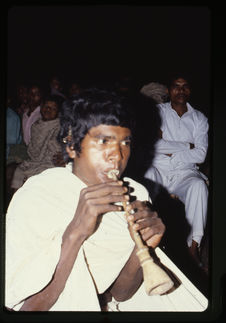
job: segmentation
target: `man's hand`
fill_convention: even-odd
[[[162,221],[158,216],[157,212],[151,210],[150,205],[149,207],[149,202],[134,201],[129,204],[126,208],[127,211],[131,212],[132,209],[134,211],[128,216],[128,220],[130,220],[134,222],[133,228],[137,231],[139,231],[143,240],[144,241],[145,241],[147,245],[153,248],[157,247],[157,246],[160,242],[165,231],[165,226]]]
[[[190,147],[190,149],[194,149],[195,147],[196,146],[192,143],[189,143]],[[170,157],[173,155],[171,154],[164,154]]]
[[[92,185],[85,188],[81,190],[78,205],[73,219],[67,228],[64,234],[63,239],[68,238],[73,239],[73,236],[77,236],[79,231],[85,240],[95,231],[98,219],[99,216],[105,213],[113,211],[122,211],[122,207],[114,204],[115,203],[128,201],[129,196],[125,194],[127,192],[127,188],[123,187],[123,181],[111,181],[111,182]]]

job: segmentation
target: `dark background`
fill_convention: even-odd
[[[178,71],[188,73],[192,80],[193,94],[191,100],[195,107],[208,114],[210,107],[211,44],[211,36],[212,10],[207,6],[160,6],[134,5],[94,5],[64,5],[58,6],[24,5],[10,7],[8,11],[8,56],[7,74],[9,86],[13,88],[19,80],[47,80],[54,75],[58,75],[62,81],[79,78],[86,80],[113,81],[121,75],[130,75],[140,86],[153,81],[165,83],[171,74]]]

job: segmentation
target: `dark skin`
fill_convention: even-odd
[[[168,92],[170,99],[172,108],[175,110],[180,117],[186,112],[187,112],[187,107],[186,103],[188,102],[191,92],[190,87],[188,83],[185,79],[181,78],[177,78],[179,79],[174,80],[171,85],[168,91]]]
[[[112,169],[119,169],[119,178],[125,170],[130,154],[131,133],[129,129],[117,126],[111,126],[101,125],[91,128],[82,141],[82,150],[79,155],[72,146],[67,148],[69,156],[74,160],[73,167],[73,173],[81,179],[88,186],[80,192],[79,202],[75,211],[74,217],[67,227],[63,235],[62,244],[61,255],[51,282],[41,291],[27,299],[20,310],[25,311],[45,311],[49,310],[57,300],[63,289],[72,269],[79,250],[84,241],[93,234],[96,228],[98,217],[107,212],[122,210],[122,206],[115,205],[116,202],[124,202],[129,200],[127,189],[121,180],[114,181],[108,178],[107,172]],[[136,209],[136,212],[130,217],[135,221],[134,228],[139,231],[143,239],[148,245],[154,248],[158,245],[165,231],[165,227],[160,218],[158,218],[157,213],[152,211],[144,201],[135,201],[127,206],[127,210]],[[143,279],[142,272],[136,253],[136,247],[135,246],[132,254],[117,278],[107,292],[110,297],[113,296],[116,300],[121,301],[128,299],[134,294],[141,284]]]
[[[40,112],[42,116],[42,120],[45,121],[50,121],[56,119],[58,117],[58,113],[59,109],[57,103],[54,101],[48,100],[44,102],[41,107]]]

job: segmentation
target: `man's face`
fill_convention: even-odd
[[[190,87],[188,83],[185,79],[181,78],[179,78],[175,80],[170,87],[169,91],[169,95],[171,103],[176,104],[186,104],[190,96],[191,90],[190,92]]]
[[[70,96],[74,95],[75,93],[75,95],[80,94],[81,90],[79,84],[75,83],[73,83],[70,88],[69,93]]]
[[[57,90],[61,90],[60,81],[59,80],[54,78],[55,79],[52,79],[51,83],[51,87]]]
[[[17,95],[19,102],[23,103],[27,103],[28,95],[28,89],[24,86],[19,86],[17,91]]]
[[[53,101],[46,101],[41,107],[40,111],[42,116],[43,121],[48,121],[56,119],[58,115],[58,105]]]
[[[31,106],[35,106],[36,107],[40,105],[41,101],[41,93],[39,88],[35,86],[31,88],[29,92],[29,103]]]
[[[79,156],[75,153],[73,172],[85,183],[89,185],[101,183],[109,181],[107,174],[110,169],[119,169],[119,178],[125,169],[130,156],[131,144],[131,133],[130,129],[118,126],[100,125],[99,126],[91,128],[82,141],[81,152]]]

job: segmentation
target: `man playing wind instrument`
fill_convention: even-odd
[[[21,311],[141,311],[145,310],[150,311],[203,311],[207,306],[205,297],[185,278],[161,250],[157,247],[164,233],[165,227],[157,213],[152,211],[149,205],[151,201],[145,188],[130,178],[121,178],[130,156],[132,135],[134,130],[130,109],[126,101],[112,93],[95,89],[89,89],[64,104],[61,116],[61,129],[59,135],[68,166],[52,168],[28,179],[25,183],[15,194],[10,204],[6,217],[6,300],[5,305],[8,310]],[[128,226],[127,219],[134,222],[133,229],[139,232],[144,242],[150,249],[154,249],[165,265],[178,270],[177,275],[180,280],[184,279],[185,283],[163,295],[149,296],[144,292],[142,268],[136,254],[137,249]],[[113,169],[118,170],[118,180],[109,179],[108,174]],[[130,201],[125,208],[129,215],[126,220],[123,203]],[[186,301],[181,301],[181,293],[187,297]]]

